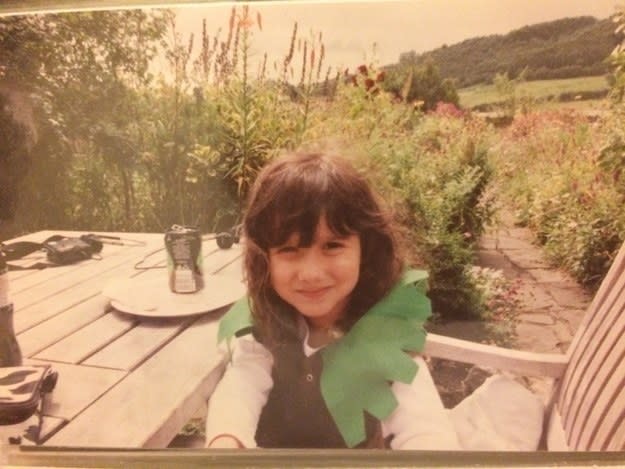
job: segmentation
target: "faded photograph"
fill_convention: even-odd
[[[209,456],[226,450],[301,449],[353,449],[353,454],[401,455],[410,450],[446,452],[621,452],[625,450],[625,274],[625,53],[622,49],[625,10],[616,1],[392,0],[387,1],[171,3],[165,6],[131,3],[108,8],[0,7],[0,412],[1,462],[20,462],[24,446],[89,450],[196,449]]]

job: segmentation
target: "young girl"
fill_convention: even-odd
[[[384,447],[412,449],[455,449],[459,443],[423,360],[404,351],[419,351],[424,341],[423,323],[429,314],[429,301],[412,283],[420,274],[405,275],[397,230],[363,177],[345,160],[323,154],[293,154],[274,161],[262,170],[251,192],[244,220],[244,267],[249,297],[236,304],[220,323],[220,334],[235,335],[228,343],[230,356],[227,368],[209,403],[206,427],[207,447],[274,447],[281,448]]]

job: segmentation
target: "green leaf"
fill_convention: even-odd
[[[340,341],[326,347],[322,352],[324,366],[321,378],[321,391],[327,406],[348,446],[353,447],[365,439],[364,411],[379,419],[384,419],[396,408],[397,402],[390,387],[392,381],[411,383],[419,369],[407,351],[418,352],[424,347],[426,334],[423,325],[431,313],[430,303],[423,291],[428,274],[421,271],[410,271],[390,293],[365,314]]]
[[[236,302],[222,318],[220,321],[218,331],[218,344],[224,339],[228,339],[234,336],[238,331],[252,326],[252,320],[249,305],[249,300],[247,295]]]

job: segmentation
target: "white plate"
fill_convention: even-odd
[[[140,275],[136,277],[113,281],[104,287],[102,294],[111,300],[111,305],[117,310],[134,315],[152,317],[173,317],[200,314],[212,311],[228,305],[236,301],[247,293],[245,287],[239,278],[226,275],[204,275],[205,287],[196,293],[176,294],[169,289],[167,273],[161,270],[156,275]]]

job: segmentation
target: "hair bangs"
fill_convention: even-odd
[[[275,212],[271,223],[272,231],[267,247],[275,247],[285,244],[293,234],[297,234],[299,237],[298,245],[306,247],[312,244],[319,221],[322,215],[322,211],[320,206],[313,204],[302,204],[298,209],[287,214],[283,211],[279,209]]]
[[[303,247],[308,247],[313,243],[321,217],[324,217],[329,229],[338,236],[346,236],[358,231],[358,211],[353,199],[353,194],[338,180],[319,168],[309,168],[307,171],[277,179],[273,188],[266,188],[271,195],[270,199],[256,221],[255,238],[261,242],[263,249],[283,245],[294,233],[299,236],[298,244]]]
[[[357,218],[354,204],[349,200],[338,197],[336,192],[333,197],[328,197],[328,202],[324,207],[325,220],[331,232],[340,237],[344,237],[361,231]]]

